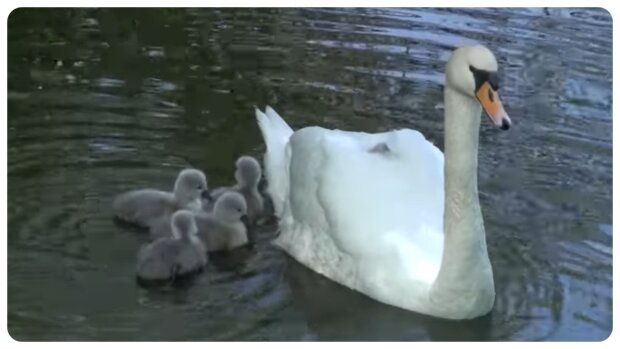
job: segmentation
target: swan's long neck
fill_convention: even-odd
[[[444,93],[445,117],[444,167],[445,195],[444,220],[444,247],[441,267],[432,289],[439,298],[449,298],[463,296],[468,292],[480,292],[479,287],[493,289],[493,279],[489,280],[490,264],[487,252],[485,231],[478,196],[477,180],[478,148],[481,107],[476,101],[446,86]]]
[[[444,230],[448,243],[446,247],[453,248],[452,241],[463,242],[477,242],[485,237],[478,197],[477,181],[478,149],[481,108],[476,101],[453,90],[447,86],[444,99],[445,109],[444,170],[445,192]],[[459,245],[460,250],[465,246]]]

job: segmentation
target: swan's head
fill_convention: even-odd
[[[229,191],[222,195],[216,202],[214,208],[214,215],[219,219],[223,220],[227,222],[234,222],[243,221],[243,219],[247,214],[247,206],[245,198],[237,192],[233,191]]]
[[[235,178],[240,186],[257,186],[261,178],[262,174],[260,165],[258,161],[254,158],[250,156],[241,156],[236,162],[236,167]]]
[[[446,87],[450,88],[462,94],[478,101],[495,126],[505,130],[509,129],[511,125],[511,121],[504,109],[498,94],[499,82],[497,73],[498,69],[497,60],[491,51],[485,47],[480,45],[476,46],[471,46],[461,47],[454,51],[446,67]]]
[[[201,171],[196,169],[184,169],[179,173],[174,186],[174,196],[184,205],[200,199],[207,193],[207,182],[205,174]]]
[[[186,210],[178,210],[172,217],[171,222],[172,234],[174,238],[179,239],[184,238],[188,239],[197,234],[198,230],[195,222],[193,212]]]

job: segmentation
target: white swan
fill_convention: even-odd
[[[280,223],[280,234],[274,242],[297,260],[318,273],[382,302],[421,313],[449,319],[468,319],[487,314],[493,307],[495,294],[492,270],[487,251],[485,232],[477,192],[477,158],[481,105],[497,127],[508,129],[511,123],[498,97],[497,63],[493,54],[485,47],[473,46],[456,49],[447,64],[444,92],[445,116],[445,156],[418,131],[407,129],[375,134],[329,130],[318,127],[308,127],[294,132],[274,110],[267,106],[265,114],[256,109],[256,117],[267,147],[264,162],[269,188]]]

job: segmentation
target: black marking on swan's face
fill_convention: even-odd
[[[500,83],[499,76],[497,72],[493,72],[481,69],[478,69],[470,65],[469,68],[473,74],[475,81],[475,91],[478,91],[485,82],[489,82],[492,88],[496,91],[500,89]]]
[[[499,84],[499,79],[497,73],[493,71],[478,69],[470,65],[469,69],[473,74],[475,82],[475,96],[483,109],[495,126],[503,130],[506,130],[510,128],[511,123],[510,119],[504,109],[498,94]]]

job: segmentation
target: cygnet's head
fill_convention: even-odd
[[[172,234],[174,238],[181,239],[188,239],[196,235],[198,230],[195,222],[193,212],[186,210],[178,210],[172,217],[171,222]]]
[[[461,47],[455,50],[447,64],[445,75],[445,87],[451,89],[475,100],[479,102],[495,126],[496,126],[506,131],[511,125],[511,121],[504,109],[498,94],[499,84],[498,73],[498,64],[496,59],[492,52],[487,48],[481,45]]]
[[[214,215],[218,218],[223,220],[227,222],[234,222],[241,221],[243,217],[247,215],[247,206],[245,198],[237,192],[231,191],[222,195],[216,202],[214,208]]]
[[[193,201],[200,199],[207,190],[207,182],[205,174],[201,171],[196,169],[184,169],[179,174],[175,183],[174,189],[174,193],[176,197],[183,205]]]
[[[250,156],[241,156],[236,162],[236,167],[235,178],[240,186],[257,186],[261,178],[262,174],[260,165],[258,161],[254,158]]]

